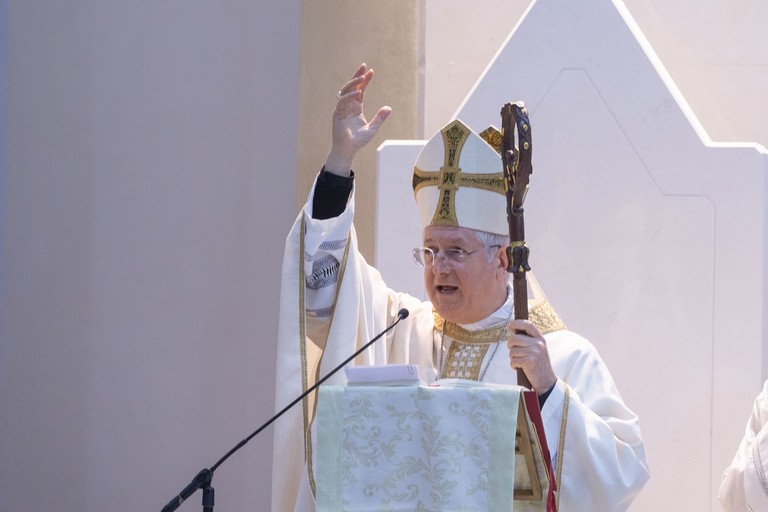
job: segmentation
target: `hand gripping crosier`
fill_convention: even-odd
[[[524,218],[523,204],[528,189],[529,177],[532,172],[531,157],[532,153],[531,130],[527,111],[522,100],[514,103],[506,103],[501,110],[502,123],[501,136],[501,151],[505,189],[507,201],[507,218],[509,226],[510,242],[507,251],[508,264],[507,271],[513,274],[514,319],[528,319],[528,300],[526,272],[531,270],[528,263],[529,250],[525,243]],[[531,389],[531,383],[522,369],[517,369],[518,384]],[[515,139],[515,133],[517,133],[517,145]]]

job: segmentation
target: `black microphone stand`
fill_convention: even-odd
[[[236,445],[209,469],[205,468],[196,475],[190,484],[186,487],[175,497],[164,506],[161,512],[171,512],[175,510],[198,489],[203,489],[202,503],[204,512],[213,512],[214,502],[214,490],[212,484],[213,473],[220,465],[257,435],[295,405],[315,390],[323,383],[360,354],[409,315],[409,311],[404,308],[399,310],[396,320],[380,333],[364,345],[353,354],[281,410],[251,434]]]

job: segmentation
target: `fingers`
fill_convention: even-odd
[[[509,351],[509,363],[511,368],[523,370],[531,383],[532,387],[539,393],[546,391],[556,382],[557,378],[552,367],[548,352],[546,341],[532,322],[525,320],[514,320],[507,325],[510,334],[507,344]]]
[[[346,97],[351,93],[360,91],[363,92],[373,78],[373,70],[368,68],[364,62],[354,74],[352,78],[339,89],[337,96],[340,100]]]
[[[368,124],[368,128],[375,134],[378,130],[381,125],[388,117],[391,113],[392,109],[388,106],[384,106],[377,112]]]
[[[363,102],[364,92],[373,78],[374,74],[373,70],[368,68],[367,64],[362,63],[353,75],[351,79],[342,86],[337,93],[338,101],[334,117],[339,120],[348,119],[355,117],[360,117],[362,124],[355,122],[366,134],[366,138],[372,138],[391,113],[391,108],[387,106],[380,108],[368,123],[363,116]]]
[[[339,97],[339,100],[336,107],[335,115],[344,118],[348,116],[359,116],[362,112],[363,107],[362,100],[362,93],[356,90],[354,91],[348,92]]]
[[[534,324],[526,320],[514,320],[508,324],[509,338],[507,344],[509,350],[510,364],[513,368],[524,368],[528,367],[544,354],[546,354],[546,342],[538,332]]]
[[[352,78],[354,79],[364,75],[368,70],[368,67],[366,63],[361,63],[361,64],[353,75]]]
[[[511,335],[520,334],[528,336],[534,338],[542,338],[542,336],[539,332],[535,325],[531,321],[527,320],[513,320],[507,324],[507,329]]]
[[[338,92],[338,101],[333,116],[332,138],[333,142],[331,154],[344,156],[343,161],[345,165],[351,162],[357,152],[369,143],[391,112],[391,108],[387,106],[380,108],[371,119],[367,120],[364,114],[363,99],[364,92],[373,77],[373,70],[369,69],[366,64],[361,64],[350,80],[344,84]],[[342,159],[334,158],[332,163]]]
[[[357,87],[365,81],[364,77],[358,77],[360,78],[353,79],[344,84],[337,94],[337,99],[342,100],[352,95],[357,94],[362,94],[361,90]]]

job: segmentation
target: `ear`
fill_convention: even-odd
[[[503,276],[504,280],[508,279],[506,275],[509,262],[507,255],[507,246],[503,246],[498,249],[496,257],[494,261],[498,264],[497,271],[503,272]]]

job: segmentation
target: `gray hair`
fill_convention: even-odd
[[[509,236],[477,230],[473,230],[480,242],[484,245],[487,250],[495,246],[502,248],[509,245]],[[493,254],[489,252],[489,260]]]

